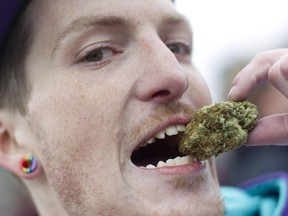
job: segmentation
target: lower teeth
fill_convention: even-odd
[[[162,161],[159,161],[156,167],[154,165],[150,164],[147,165],[146,168],[149,169],[164,167],[174,166],[185,165],[190,164],[197,161],[196,158],[192,158],[192,157],[188,155],[188,156],[181,157],[179,156],[173,159],[168,159],[166,162],[166,163]]]

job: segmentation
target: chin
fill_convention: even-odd
[[[214,175],[212,159],[205,161],[200,161],[189,158],[188,162],[171,166],[150,167],[137,166],[131,162],[127,165],[127,169],[123,174],[124,182],[128,184],[129,193],[127,202],[131,208],[130,215],[145,215],[170,216],[213,215],[224,215],[223,212],[224,207],[222,198],[220,192],[218,182]],[[132,214],[133,210],[135,210],[139,208],[139,211]]]

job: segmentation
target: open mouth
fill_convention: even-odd
[[[183,131],[185,130],[185,125],[173,125],[156,134],[156,135],[140,145],[133,152],[131,156],[131,160],[136,166],[140,167],[153,168],[157,168],[165,166],[177,166],[192,163],[196,161],[189,156],[180,155],[179,150],[179,143],[181,139]]]

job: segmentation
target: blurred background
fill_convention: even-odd
[[[193,30],[194,37],[193,60],[196,66],[203,74],[210,88],[213,102],[226,101],[234,77],[253,57],[256,53],[267,50],[288,47],[288,0],[219,0],[215,1],[211,0],[176,0],[176,7],[190,19]],[[278,171],[288,171],[288,147],[269,146],[255,147],[248,147],[244,146],[236,150],[221,155],[216,158],[220,183],[223,185],[230,185],[235,186],[244,181],[260,175]],[[279,93],[273,86],[266,84],[257,90],[257,91],[247,99],[257,105],[260,113],[261,117],[277,113],[288,113],[288,99]]]
[[[272,49],[288,47],[288,0],[236,0],[176,0],[176,7],[190,19],[194,34],[193,60],[196,66],[203,74],[210,88],[213,101],[216,102],[226,100],[234,75],[242,69],[257,52]],[[288,147],[243,147],[228,153],[223,154],[217,158],[219,178],[221,184],[234,186],[248,179],[270,172],[284,170],[288,171]],[[28,194],[23,185],[11,174],[0,168],[0,216],[32,216],[36,214]],[[258,105],[261,116],[281,112],[288,112],[288,101],[272,87],[268,85],[258,90],[249,100]]]
[[[223,80],[223,71],[227,67],[236,64],[240,60],[247,59],[247,61],[258,52],[271,49],[287,47],[288,39],[288,0],[219,0],[215,1],[211,0],[176,0],[176,7],[190,19],[194,34],[194,50],[193,58],[195,63],[198,68],[204,75],[210,87],[214,101],[218,101],[223,99],[223,94],[221,87]]]

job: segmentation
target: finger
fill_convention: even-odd
[[[283,146],[288,145],[288,114],[286,113],[284,114],[279,114],[268,116],[259,120],[257,125],[249,134],[246,144],[247,146],[268,145],[279,145]]]
[[[279,59],[270,69],[268,72],[268,78],[272,84],[277,89],[287,98],[288,98],[288,53],[287,53]]]
[[[267,82],[268,78],[268,72],[273,64],[286,53],[288,52],[288,49],[278,49],[280,50],[275,50],[261,53],[257,54],[252,60],[243,70],[238,73],[233,82],[233,86],[228,96],[229,100],[237,101],[246,99],[252,92],[256,88],[263,83]]]

